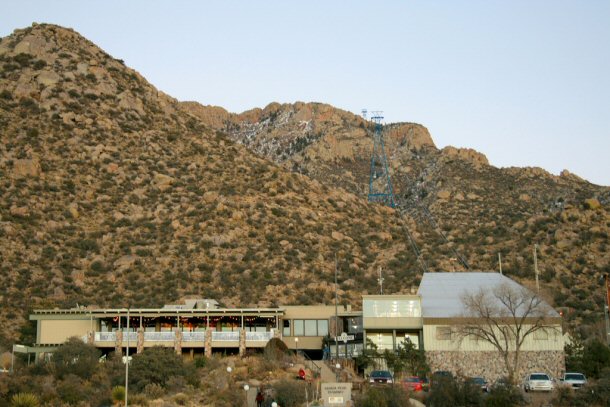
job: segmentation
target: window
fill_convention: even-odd
[[[304,332],[305,336],[317,336],[317,321],[315,320],[305,320],[304,322],[305,330]]]
[[[318,331],[318,336],[325,336],[329,334],[329,321],[324,319],[325,320],[319,320],[317,321]]]
[[[294,320],[294,336],[298,337],[299,336],[304,336],[304,320]]]
[[[294,320],[294,336],[324,336],[328,335],[329,329],[329,325],[328,320],[324,319],[325,320]]]
[[[534,339],[537,340],[547,340],[549,339],[549,335],[546,329],[541,329],[534,332]]]
[[[379,318],[383,317],[388,318],[419,317],[421,316],[421,305],[419,299],[382,299],[370,300],[368,299],[363,302],[363,317],[375,317]]]
[[[290,325],[291,320],[283,320],[283,336],[291,336]]]
[[[452,336],[451,327],[436,327],[436,339],[439,340],[451,340]]]

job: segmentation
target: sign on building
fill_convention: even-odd
[[[342,407],[351,406],[351,397],[352,383],[322,383],[321,386],[322,396],[325,407]]]

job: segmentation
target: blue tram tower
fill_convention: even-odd
[[[387,157],[385,151],[383,137],[383,128],[382,123],[383,117],[380,112],[374,112],[371,118],[375,126],[373,138],[373,150],[371,160],[368,201],[371,202],[377,202],[393,208],[396,206],[393,189],[389,172]]]

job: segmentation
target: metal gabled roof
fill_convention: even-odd
[[[422,298],[422,316],[425,318],[452,318],[464,316],[466,311],[462,302],[462,296],[467,293],[476,293],[480,290],[490,292],[495,287],[501,284],[506,284],[521,291],[524,287],[511,279],[499,273],[493,272],[431,272],[429,273],[424,273],[419,288],[418,293]],[[552,309],[549,316],[556,317],[560,316]]]

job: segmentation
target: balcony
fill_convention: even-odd
[[[239,342],[239,332],[219,332],[213,331],[212,334],[212,340],[213,342],[217,341],[230,342],[236,341],[234,342]]]
[[[205,340],[205,332],[183,332],[182,335],[182,341],[185,342],[204,342]]]
[[[144,341],[147,342],[153,341],[156,342],[165,342],[169,341],[173,342],[175,340],[176,336],[175,332],[169,331],[165,331],[163,332],[144,332]]]
[[[176,334],[174,331],[152,332],[147,331],[143,333],[144,346],[152,346],[156,343],[157,344],[163,343],[163,346],[173,346],[176,339]],[[231,347],[238,346],[240,339],[240,331],[228,332],[212,331],[212,340],[213,346],[226,346]],[[274,337],[274,332],[255,332],[245,331],[246,346],[261,347]],[[180,334],[182,334],[182,345],[188,347],[192,346],[199,347],[206,341],[206,331],[185,331]],[[117,341],[117,331],[112,332],[94,332],[94,339],[95,344],[103,346],[114,346]],[[128,337],[131,346],[137,346],[139,333],[137,332],[123,332],[122,342],[122,346],[126,346]],[[88,335],[82,337],[83,342],[88,342]]]
[[[273,338],[273,333],[272,331],[270,332],[246,332],[246,342],[251,342],[249,341],[258,342],[267,342]]]

